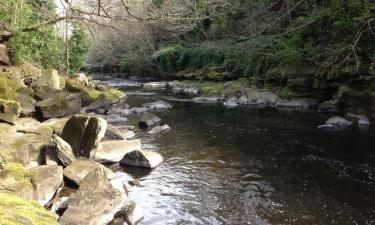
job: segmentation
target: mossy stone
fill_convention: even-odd
[[[1,165],[0,176],[0,192],[3,191],[7,191],[12,192],[23,197],[31,199],[33,198],[33,188],[32,183],[31,183],[29,174],[22,164],[18,163],[5,163]]]
[[[4,192],[0,192],[0,224],[5,225],[22,225],[26,224],[31,225],[58,225],[57,219],[55,215],[41,206],[35,201],[31,200],[28,200],[13,194]]]
[[[21,104],[15,101],[7,100],[0,99],[0,120],[11,124],[14,124],[16,120],[20,115],[21,111]]]

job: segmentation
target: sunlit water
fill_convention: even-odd
[[[138,129],[137,136],[142,138],[143,148],[156,151],[163,155],[165,162],[150,173],[144,171],[138,172],[126,170],[135,178],[140,178],[141,187],[132,188],[129,196],[140,204],[145,216],[141,224],[250,224],[254,225],[273,224],[291,224],[295,225],[316,224],[326,225],[331,224],[342,225],[357,224],[364,225],[375,224],[375,133],[373,129],[365,130],[351,130],[339,132],[320,132],[316,127],[330,116],[311,112],[289,112],[270,109],[259,109],[241,108],[227,109],[219,105],[203,105],[185,102],[171,102],[173,109],[156,113],[166,123],[173,129],[169,132],[154,137],[148,136]],[[126,87],[122,89],[132,91],[128,101],[131,106],[136,106],[172,95],[170,93],[158,92],[154,95],[135,87]],[[130,116],[127,125],[136,125],[136,116]],[[145,92],[150,94],[138,95]]]

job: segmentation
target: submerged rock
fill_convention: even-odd
[[[325,123],[325,124],[318,126],[319,129],[324,130],[341,130],[349,128],[353,125],[353,123],[349,121],[344,118],[337,116],[336,116],[329,118]]]
[[[29,171],[31,182],[33,186],[35,193],[35,200],[39,202],[40,204],[44,206],[51,201],[57,191],[63,184],[63,168],[60,166],[56,166],[44,165],[40,166],[30,169]]]
[[[101,142],[98,147],[93,158],[95,160],[101,162],[112,162],[110,163],[118,162],[129,152],[133,151],[134,150],[140,150],[141,148],[141,142],[138,138],[134,140],[125,140],[111,141]]]
[[[21,107],[19,103],[15,101],[12,101],[0,99],[0,121],[3,121],[12,124],[14,124],[16,120],[20,115],[21,111]]]
[[[146,129],[152,126],[161,121],[161,119],[154,114],[152,113],[143,113],[141,118],[140,119],[138,123],[138,126],[143,129]]]
[[[146,133],[153,135],[160,134],[158,133],[164,132],[171,129],[166,123],[165,125],[161,126],[157,126],[153,128],[149,131]]]
[[[54,214],[38,204],[37,202],[32,200],[28,200],[13,194],[4,192],[0,192],[0,223],[4,225],[16,224],[39,225],[58,225],[57,218]]]
[[[63,225],[79,225],[84,224],[107,225],[115,218],[117,214],[123,210],[127,201],[127,197],[125,191],[114,188],[111,184],[107,177],[106,171],[102,168],[91,171],[82,182],[78,190],[75,194],[69,201],[68,207],[59,220],[59,223]]]
[[[121,159],[120,164],[122,166],[129,166],[142,167],[151,169],[156,167],[163,162],[163,157],[159,154],[155,152],[150,151],[136,150],[135,150],[128,153]]]
[[[113,176],[113,172],[109,169],[108,169],[101,164],[90,160],[82,159],[77,159],[68,166],[65,168],[63,173],[65,177],[74,182],[75,184],[80,185],[86,176],[86,175],[90,173],[96,169],[103,169],[105,172],[107,177],[110,178]]]

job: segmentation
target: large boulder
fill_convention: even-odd
[[[0,121],[3,121],[12,124],[14,124],[17,119],[20,115],[21,111],[21,107],[19,103],[15,101],[6,100],[0,99]]]
[[[79,115],[73,115],[67,122],[64,128],[62,133],[62,137],[72,148],[75,156],[81,156],[89,158],[94,152],[99,143],[104,136],[106,131],[107,126],[107,122],[103,119],[98,117],[94,117]]]
[[[127,153],[132,151],[135,150],[140,150],[141,148],[141,142],[138,138],[134,140],[123,140],[111,141],[101,142],[98,147],[93,158],[95,160],[101,162],[111,162],[109,163],[119,162]]]
[[[0,72],[0,76],[3,77],[5,77],[9,79],[13,82],[15,89],[16,90],[18,90],[20,88],[26,87],[23,81],[23,76],[20,69],[17,67],[12,67],[6,72]]]
[[[59,75],[57,71],[53,69],[51,69],[43,71],[42,75],[36,80],[34,84],[33,84],[35,88],[40,88],[44,86],[48,86],[56,90],[60,89],[60,79]]]
[[[32,200],[28,200],[16,195],[9,193],[4,192],[0,192],[0,223],[4,225],[18,224],[37,225],[58,225],[57,218],[54,214],[38,204],[37,202]]]
[[[79,113],[81,108],[81,100],[79,96],[80,95],[64,93],[59,93],[59,94],[41,101],[36,104],[36,109],[37,115],[39,119],[44,120],[52,118],[58,118],[72,115],[76,113]]]
[[[163,157],[159,154],[155,152],[149,151],[137,150],[135,150],[128,153],[121,159],[120,164],[122,166],[131,166],[147,168],[151,169],[157,167],[163,161]]]
[[[74,161],[71,164],[65,168],[63,173],[65,177],[74,182],[75,184],[80,185],[81,183],[88,174],[96,169],[102,169],[105,171],[106,175],[109,179],[113,176],[113,172],[109,169],[108,169],[101,164],[97,162],[89,160],[83,159],[78,159]]]
[[[105,171],[102,167],[89,173],[82,182],[78,190],[75,194],[69,201],[68,207],[59,220],[59,223],[63,225],[78,225],[85,224],[106,225],[110,223],[123,208],[126,204],[127,200],[127,196],[124,190],[117,189],[113,187],[108,179]]]
[[[54,134],[53,136],[53,140],[52,141],[54,144],[56,155],[59,160],[64,166],[68,166],[69,165],[76,160],[76,158],[71,147],[68,143],[58,136],[59,135]]]
[[[35,200],[39,202],[43,206],[47,205],[52,199],[57,191],[63,184],[63,168],[60,166],[42,165],[31,169],[28,171],[30,175],[30,179],[33,186],[35,193],[35,197],[34,195]]]
[[[143,129],[146,129],[156,124],[162,120],[154,114],[152,113],[143,113],[140,119],[139,118],[138,126]]]
[[[11,192],[20,196],[24,198],[30,199],[34,199],[34,192],[32,183],[31,183],[29,174],[22,164],[16,163],[4,163],[0,165],[0,193],[6,191]],[[1,205],[1,200],[0,203]]]

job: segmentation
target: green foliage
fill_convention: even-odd
[[[86,64],[86,55],[88,51],[90,42],[88,34],[81,28],[79,24],[75,24],[72,34],[72,35],[69,39],[69,60],[70,68],[71,72],[75,72],[80,68],[85,66]]]

